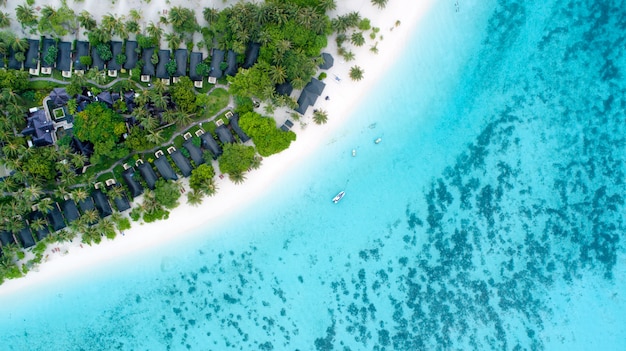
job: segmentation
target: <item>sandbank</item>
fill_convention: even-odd
[[[295,123],[293,129],[297,135],[297,139],[288,150],[264,159],[261,167],[246,174],[247,180],[242,184],[235,185],[226,177],[216,180],[218,191],[215,196],[206,198],[199,207],[187,205],[185,196],[181,197],[181,205],[170,213],[169,219],[147,224],[132,223],[132,228],[113,240],[104,239],[102,243],[91,246],[80,244],[79,240],[69,243],[50,245],[46,261],[22,278],[6,281],[0,288],[0,294],[7,294],[52,281],[56,278],[77,273],[94,265],[138,252],[147,248],[171,243],[184,235],[217,220],[268,191],[287,169],[307,161],[319,146],[330,141],[334,131],[348,121],[352,111],[366,93],[371,90],[394,62],[400,58],[403,50],[419,50],[404,47],[419,21],[433,4],[435,0],[429,0],[410,2],[393,0],[382,10],[372,5],[369,0],[338,1],[337,9],[330,13],[330,18],[356,10],[365,18],[369,18],[373,27],[379,27],[384,40],[378,40],[378,54],[371,53],[369,49],[373,42],[367,37],[366,45],[359,48],[350,48],[356,55],[355,61],[345,62],[337,53],[334,37],[329,39],[329,46],[324,51],[332,54],[335,59],[333,67],[327,71],[326,88],[315,106],[328,112],[328,124],[316,126],[311,119],[314,108],[310,107],[300,123]],[[84,4],[94,15],[112,13],[118,7],[127,11],[140,1],[121,1],[116,5],[86,0]],[[165,5],[165,1],[154,0],[148,5],[142,3],[145,17],[159,6],[166,8],[177,5],[188,6],[200,2],[172,1],[170,5]],[[364,71],[364,79],[354,83],[349,77],[349,68],[355,65],[360,66]],[[278,110],[274,116],[280,124],[292,111]],[[207,4],[202,6],[224,7],[229,4],[218,1],[215,5]],[[219,235],[214,232],[208,235]],[[52,252],[58,246],[58,251]]]

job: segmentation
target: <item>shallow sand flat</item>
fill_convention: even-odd
[[[380,78],[399,56],[400,51],[420,19],[435,1],[431,0],[411,4],[392,2],[383,10],[373,7],[368,0],[353,0],[339,3],[337,10],[330,14],[331,18],[351,11],[357,11],[364,17],[371,18],[372,26],[381,28],[379,35],[385,37],[378,44],[379,54],[369,52],[370,40],[363,47],[352,49],[356,56],[356,61],[345,62],[336,53],[336,46],[333,38],[329,38],[329,46],[325,51],[332,53],[335,58],[334,66],[327,72],[326,87],[316,106],[327,111],[330,119],[326,125],[319,126],[311,122],[312,108],[308,109],[303,121],[308,124],[304,129],[296,122],[293,129],[297,135],[297,139],[288,150],[264,159],[261,167],[246,174],[247,180],[243,184],[235,185],[226,178],[217,180],[218,193],[214,196],[205,200],[202,205],[195,207],[185,204],[185,196],[181,197],[181,205],[171,212],[168,220],[147,224],[134,223],[132,228],[113,240],[104,240],[101,244],[92,246],[82,245],[77,241],[51,246],[48,253],[48,260],[24,278],[5,282],[0,288],[0,294],[13,292],[28,285],[41,283],[75,270],[84,268],[156,245],[164,245],[197,228],[204,226],[226,214],[241,208],[265,192],[269,184],[288,168],[304,164],[325,137],[342,125],[365,93],[374,87]],[[355,64],[364,69],[364,80],[357,82],[350,81],[348,71]],[[285,118],[286,111],[278,111],[276,117],[278,121]],[[91,1],[85,1],[85,6],[94,6]],[[60,247],[59,252],[51,252],[53,247]],[[141,2],[129,1],[130,5]],[[157,3],[150,3],[151,8]],[[330,96],[326,101],[323,96]],[[401,24],[396,26],[398,20]]]

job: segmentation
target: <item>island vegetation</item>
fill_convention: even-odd
[[[173,6],[159,23],[150,22],[143,26],[141,12],[133,9],[125,16],[105,14],[99,23],[87,12],[76,13],[64,0],[59,8],[45,5],[38,12],[29,1],[16,7],[14,17],[21,27],[23,34],[0,29],[0,51],[3,67],[0,71],[0,177],[0,230],[1,234],[0,281],[21,276],[43,261],[46,247],[53,242],[80,240],[87,244],[97,243],[131,227],[130,220],[150,222],[165,219],[181,200],[181,182],[161,177],[152,185],[136,170],[143,163],[154,172],[153,165],[160,151],[170,168],[183,171],[174,154],[180,151],[191,167],[186,201],[194,206],[217,192],[216,169],[237,184],[246,180],[246,172],[260,166],[263,158],[287,149],[296,138],[295,132],[279,128],[275,119],[254,110],[263,102],[266,114],[283,107],[293,109],[299,106],[292,96],[278,93],[277,86],[287,83],[297,90],[303,89],[319,72],[321,53],[331,34],[335,33],[340,55],[349,62],[355,57],[348,47],[365,45],[367,31],[371,31],[371,40],[378,40],[378,30],[356,12],[330,19],[327,13],[336,8],[336,0],[276,0],[263,3],[238,3],[222,10],[207,8],[202,10],[203,23],[198,23],[194,9]],[[196,49],[212,52],[213,56],[198,62],[194,69],[202,82],[215,78],[212,84],[203,85],[191,79],[191,66],[182,76],[176,74],[180,63],[175,53],[182,48],[188,53]],[[61,72],[59,62],[64,56],[61,39],[78,32],[85,33],[90,51],[79,53],[77,40],[71,42],[74,71]],[[132,201],[136,194],[124,177],[129,170],[135,170],[131,177],[143,190],[137,204],[123,211],[122,203]],[[228,59],[213,63],[217,51],[234,53],[237,67],[232,74],[215,75],[230,68]],[[143,66],[164,64],[166,78],[147,77]],[[326,123],[329,115],[318,108],[312,116],[315,123]],[[0,12],[0,28],[8,28],[12,19],[8,13]],[[363,70],[355,65],[349,74],[353,80],[363,79]],[[170,48],[168,62],[160,61],[160,47]],[[102,192],[108,200],[106,204],[99,203],[95,192]],[[126,69],[131,56],[136,56],[136,66]],[[135,52],[126,50],[129,41],[137,43]],[[373,5],[383,8],[387,1],[372,1]],[[45,66],[53,67],[48,78],[43,74]],[[255,44],[259,49],[255,58],[249,53]],[[193,33],[200,33],[203,40],[194,42]],[[121,51],[112,46],[114,41],[121,41]],[[225,128],[233,140],[222,139]],[[31,57],[33,48],[38,53],[38,61]],[[235,132],[237,126],[250,140]],[[67,214],[77,207],[76,218]],[[118,211],[109,212],[109,201]],[[108,70],[98,66],[98,62],[106,63]],[[195,158],[189,153],[201,150]]]

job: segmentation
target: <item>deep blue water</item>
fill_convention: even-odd
[[[624,252],[624,150],[626,92],[624,46],[626,20],[623,3],[614,2],[553,1],[463,1],[457,14],[453,2],[440,2],[417,28],[403,55],[341,130],[327,138],[321,148],[282,176],[267,195],[196,233],[188,233],[179,241],[75,275],[46,286],[3,297],[0,302],[0,338],[3,350],[533,350],[622,350],[626,348],[626,262]],[[342,188],[348,195],[335,206],[329,199]],[[358,157],[349,155],[357,147]]]

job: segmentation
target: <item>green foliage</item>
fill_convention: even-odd
[[[131,224],[128,218],[124,217],[116,221],[115,224],[118,230],[121,231],[127,230],[131,228]]]
[[[91,56],[80,56],[79,58],[79,62],[86,67],[88,67],[92,65],[92,60]]]
[[[158,52],[155,50],[152,55],[150,60],[153,65],[157,65],[159,61]]]
[[[200,191],[206,194],[212,193],[215,189],[214,180],[215,172],[212,165],[210,163],[202,164],[192,171],[192,173],[189,179],[189,184],[191,188],[195,191]]]
[[[29,75],[27,71],[11,70],[0,70],[0,88],[11,88],[14,92],[19,93],[29,88]]]
[[[112,52],[109,44],[101,43],[96,46],[96,51],[99,57],[105,62],[111,60],[112,56]]]
[[[230,175],[241,174],[250,168],[255,163],[255,151],[254,147],[241,144],[232,144],[228,143],[223,146],[223,153],[218,160],[221,173],[226,173]]]
[[[172,209],[178,206],[178,201],[181,196],[180,192],[179,187],[176,183],[172,182],[168,182],[162,179],[157,181],[154,191],[155,200],[158,204],[168,209]]]
[[[360,46],[364,45],[365,41],[364,37],[362,32],[356,32],[352,34],[351,39],[351,43],[352,43],[356,46],[360,47]]]
[[[372,5],[376,6],[380,9],[384,9],[386,7],[388,0],[371,0]]]
[[[252,112],[254,108],[254,103],[251,98],[247,97],[237,96],[236,94],[235,99],[235,106],[236,104],[235,112],[240,114],[241,115],[242,115],[248,112]]]
[[[119,158],[124,157],[127,151],[126,148],[118,144],[121,136],[126,130],[123,117],[107,107],[102,103],[91,103],[86,108],[75,116],[74,125],[74,133],[80,140],[93,142],[94,146],[94,156],[98,157]]]
[[[249,112],[240,116],[240,126],[245,133],[252,138],[259,154],[265,157],[278,153],[288,148],[291,142],[296,139],[295,133],[291,131],[285,132],[276,127],[276,123],[274,119],[269,117],[264,117],[257,113],[253,112]]]
[[[206,63],[202,62],[196,66],[196,73],[201,76],[205,77],[209,75],[210,71],[210,66]]]
[[[169,59],[171,60],[167,62],[165,67],[168,74],[171,76],[175,73],[177,68],[177,64],[175,60],[173,59]]]
[[[359,22],[357,28],[363,31],[368,30],[371,28],[371,24],[369,19],[365,18]]]
[[[229,92],[233,95],[247,97],[257,97],[261,99],[269,98],[271,91],[267,91],[267,87],[273,88],[273,83],[269,76],[268,70],[264,69],[261,65],[257,64],[249,69],[240,71],[236,76],[227,78],[230,83]]]
[[[194,113],[197,109],[196,100],[196,96],[194,92],[193,82],[187,77],[185,76],[180,78],[179,82],[178,82],[170,87],[170,92],[172,100],[180,110],[186,113]]]
[[[159,208],[155,210],[150,212],[145,212],[143,215],[143,219],[146,223],[150,223],[159,220],[163,220],[168,218],[169,216],[169,211],[166,210],[162,208]]]
[[[46,181],[54,180],[57,172],[55,167],[58,161],[56,151],[52,148],[42,148],[40,147],[31,149],[31,152],[24,154],[22,158],[22,170],[31,177],[35,179],[40,179]]]
[[[228,105],[230,98],[229,92],[222,88],[214,88],[209,95],[201,94],[196,95],[196,106],[203,108],[204,112],[204,118],[210,118],[214,116]]]
[[[134,207],[129,214],[131,219],[134,221],[137,221],[142,218],[141,217],[142,211],[140,207]]]
[[[123,65],[127,60],[127,56],[125,54],[121,53],[118,53],[115,58],[115,62],[119,65]]]
[[[56,61],[58,50],[56,46],[54,45],[49,47],[44,57],[44,62],[49,65],[53,65]]]
[[[359,66],[354,66],[350,68],[350,72],[349,75],[352,80],[357,81],[361,80],[363,78],[364,72]]]
[[[138,34],[136,37],[138,45],[140,49],[150,48],[158,46],[158,39],[152,36],[147,36],[142,34]]]
[[[14,56],[16,61],[21,63],[25,61],[25,54],[22,52],[16,52]]]
[[[199,29],[194,10],[177,6],[170,9],[168,15],[168,20],[172,25],[175,33],[193,33]]]
[[[325,80],[323,79],[327,78],[327,76],[326,72],[321,72],[318,77],[318,80]]]

